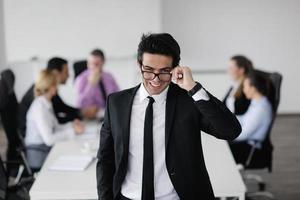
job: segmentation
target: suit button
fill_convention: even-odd
[[[171,172],[170,175],[173,176],[175,175],[175,172]]]

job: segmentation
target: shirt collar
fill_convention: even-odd
[[[169,88],[169,86],[163,90],[160,94],[154,95],[150,95],[146,89],[143,83],[142,82],[139,90],[139,98],[140,102],[144,101],[148,96],[150,96],[154,98],[155,102],[156,102],[160,103],[165,101],[167,97],[167,93]]]
[[[252,99],[251,102],[253,104],[259,104],[260,102],[267,101],[267,97],[265,96],[263,96],[259,99]]]

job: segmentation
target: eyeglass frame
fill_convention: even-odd
[[[142,65],[141,65],[141,72],[144,79],[149,80],[154,80],[157,76],[159,80],[165,82],[167,82],[171,80],[172,76],[171,70],[170,72],[165,72],[157,73],[145,70],[142,69],[142,68],[146,66]],[[168,81],[160,80],[162,79],[158,76],[162,74],[166,74],[170,75],[170,77]],[[152,79],[147,79],[144,77],[144,73],[149,73],[154,74],[154,78]]]

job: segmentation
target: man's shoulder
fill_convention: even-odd
[[[86,83],[88,78],[88,71],[87,69],[85,70],[78,75],[75,79],[75,86],[77,87],[81,85]]]
[[[58,93],[52,98],[51,102],[52,100],[53,105],[60,103],[64,103],[62,99],[59,95]]]
[[[110,77],[112,77],[112,74],[111,73],[107,71],[104,71],[102,72],[103,76]]]
[[[90,70],[86,69],[80,73],[76,78],[75,81],[81,79],[86,78],[88,75],[89,71]]]
[[[109,97],[110,99],[115,100],[122,100],[124,98],[128,98],[133,96],[133,94],[134,96],[137,89],[138,89],[140,85],[137,85],[137,86],[130,88],[126,89],[116,92],[110,94]]]
[[[113,77],[112,73],[105,71],[103,71],[102,74],[103,79],[106,79],[104,80],[109,81],[114,80],[114,75]]]

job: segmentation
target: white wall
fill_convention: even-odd
[[[6,54],[5,47],[4,30],[4,18],[3,9],[4,11],[3,4],[3,0],[0,0],[0,70],[5,68],[6,64]]]
[[[46,59],[57,54],[71,60],[85,57],[92,48],[99,47],[104,49],[108,58],[107,69],[114,72],[122,89],[131,86],[139,79],[131,71],[136,71],[135,56],[138,42],[142,33],[150,31],[154,32],[165,31],[170,32],[178,41],[182,49],[182,64],[190,66],[197,70],[217,69],[226,70],[226,65],[230,56],[239,53],[245,54],[251,58],[256,66],[269,71],[280,71],[284,77],[282,88],[281,103],[279,109],[280,113],[300,113],[300,99],[297,76],[300,72],[300,22],[300,1],[296,0],[254,0],[250,1],[230,0],[225,1],[211,0],[190,0],[186,1],[176,0],[130,0],[126,1],[118,0],[113,1],[103,0],[29,0],[25,1],[11,0],[4,0],[4,26],[6,57],[11,67],[16,70],[17,78],[16,88],[18,97],[22,96],[27,88],[33,81],[35,74],[35,68],[43,68]],[[196,76],[208,89],[221,98],[230,84],[227,74],[197,74]],[[69,80],[68,85],[62,88],[63,95],[67,96],[68,101],[73,102],[71,98],[72,90],[72,80]],[[29,60],[34,56],[40,57],[40,61],[33,65]],[[0,44],[1,44],[1,28],[0,30]],[[0,45],[1,52],[4,46]]]
[[[300,17],[300,1],[296,0],[254,0],[250,1],[230,0],[223,1],[213,0],[191,0],[187,1],[175,0],[162,0],[162,27],[163,31],[172,33],[179,42],[182,48],[182,56],[183,60],[182,64],[189,65],[195,69],[226,69],[226,63],[231,56],[238,53],[244,54],[251,58],[257,67],[270,71],[277,71],[283,74],[283,80],[281,102],[278,112],[285,113],[300,113],[300,91],[298,87],[300,68],[300,25],[299,21]],[[230,82],[224,77],[220,79],[220,75],[214,76],[210,75],[201,77],[208,83],[207,87],[219,94],[226,90]]]
[[[15,0],[4,0],[5,28],[7,51],[7,58],[9,62],[20,61],[25,61],[35,56],[46,59],[54,55],[61,55],[71,58],[81,58],[87,54],[95,47],[100,47],[104,49],[108,57],[132,57],[136,51],[138,42],[142,33],[151,31],[156,32],[160,29],[160,0],[129,0],[125,1],[121,0],[116,0],[112,1],[106,0],[30,0],[23,1]]]

